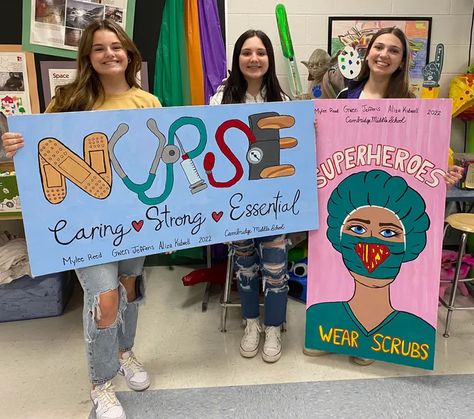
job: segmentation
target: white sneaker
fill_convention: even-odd
[[[263,360],[270,363],[275,362],[279,360],[281,356],[281,352],[282,348],[281,343],[281,333],[280,326],[267,326],[265,329],[265,340],[262,352],[262,356]]]
[[[306,355],[315,357],[328,355],[332,353],[331,352],[322,350],[314,349],[312,349],[304,347],[303,349],[303,353]]]
[[[137,391],[142,391],[146,389],[150,386],[150,381],[147,373],[144,369],[142,365],[136,358],[132,350],[127,352],[123,353],[121,359],[119,359],[121,365],[119,373],[125,377],[127,385],[130,389]]]
[[[350,360],[354,363],[361,366],[367,366],[372,364],[376,361],[375,360],[361,357],[351,356],[350,355]]]
[[[97,386],[91,390],[90,396],[93,404],[96,417],[96,419],[126,419],[125,413],[119,401],[116,397],[114,388],[109,380],[105,384]]]
[[[260,340],[261,328],[258,317],[257,319],[246,319],[246,326],[243,337],[242,336],[240,347],[240,353],[243,357],[250,358],[254,357],[257,354]]]

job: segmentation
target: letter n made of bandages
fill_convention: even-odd
[[[85,192],[97,199],[104,199],[111,193],[112,179],[112,173],[108,149],[108,138],[104,133],[95,132],[86,136],[83,143],[84,153],[83,159],[58,140],[54,138],[43,138],[38,145],[38,155],[40,172],[43,191],[46,199],[53,204],[58,204],[64,200],[67,194],[66,178]]]

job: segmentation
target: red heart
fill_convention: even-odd
[[[144,221],[142,220],[138,221],[132,221],[132,227],[138,232],[140,231],[144,223]]]
[[[216,213],[218,212],[212,212],[212,218],[213,218],[215,222],[219,222],[223,215],[223,211],[219,211],[221,212]]]

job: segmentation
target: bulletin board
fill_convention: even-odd
[[[152,1],[137,1],[135,6],[133,28],[133,39],[139,50],[142,56],[142,60],[148,62],[149,86],[149,91],[153,91],[153,75],[155,71],[156,50],[161,27],[162,13],[166,0],[156,0]],[[23,7],[22,1],[4,1],[2,4],[2,16],[9,16],[2,23],[2,30],[0,33],[0,44],[6,44],[21,45],[22,41],[22,29]],[[43,95],[43,87],[41,77],[41,61],[56,61],[60,60],[71,61],[71,58],[62,57],[35,52],[34,57],[34,62],[37,76],[37,87],[39,103],[39,110],[43,112],[47,104]],[[225,0],[216,0],[218,5],[220,22],[223,37],[225,41]]]

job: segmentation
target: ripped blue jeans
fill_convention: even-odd
[[[285,235],[274,236],[243,240],[229,243],[234,252],[234,269],[237,275],[238,287],[241,301],[242,315],[245,319],[259,318],[259,298],[260,270],[264,292],[264,325],[269,326],[280,326],[286,319],[286,314],[288,287],[287,261],[288,257],[287,242]]]
[[[118,356],[119,350],[124,352],[132,349],[136,333],[138,313],[138,302],[142,300],[144,295],[144,288],[142,274],[144,261],[144,257],[76,269],[76,273],[84,292],[83,319],[83,326],[90,380],[95,385],[101,385],[115,377],[120,367]],[[100,294],[115,289],[119,289],[119,307],[116,321],[109,327],[103,328],[97,328],[96,319],[100,318],[100,309],[99,304]],[[136,300],[130,303],[127,302],[127,293],[124,286],[120,282],[121,275],[136,276]]]

